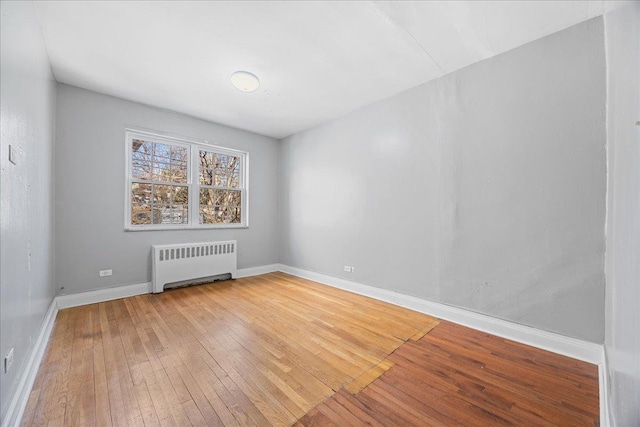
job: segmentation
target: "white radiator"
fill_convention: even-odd
[[[230,273],[233,278],[237,273],[237,241],[228,241],[169,245],[152,245],[152,273],[153,293],[159,293],[163,291],[166,284],[177,282],[183,282],[217,275]]]

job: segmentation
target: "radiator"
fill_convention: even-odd
[[[152,245],[152,275],[153,293],[162,293],[166,284],[178,282],[184,282],[230,273],[231,277],[235,277],[237,272],[237,241],[229,241],[168,245]]]

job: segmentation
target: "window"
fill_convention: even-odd
[[[197,142],[139,131],[128,130],[126,134],[127,178],[125,229],[133,230],[248,227],[247,210],[247,185],[248,153],[210,145],[204,142]]]

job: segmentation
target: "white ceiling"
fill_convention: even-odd
[[[115,96],[187,114],[231,126],[278,138],[309,128],[453,71],[602,14],[606,4],[601,1],[521,1],[393,2],[389,1],[333,2],[179,2],[132,1],[76,2],[41,1],[37,6],[54,75],[58,81]],[[251,71],[261,79],[261,89],[252,93],[240,92],[230,84],[230,75],[237,70]]]

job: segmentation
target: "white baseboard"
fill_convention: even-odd
[[[75,307],[82,305],[91,304],[140,295],[151,293],[151,282],[145,283],[138,283],[134,285],[129,285],[117,286],[112,288],[98,289],[94,291],[80,292],[76,294],[62,295],[58,295],[56,299],[59,309]],[[238,269],[236,276],[238,278],[253,276],[279,271],[280,264],[270,264],[266,265],[261,265],[257,267],[244,268]]]
[[[150,293],[152,288],[151,282],[120,286],[64,295],[60,295],[56,297],[58,309],[62,309],[84,305],[102,302]],[[280,264],[271,264],[237,270],[236,278],[242,278],[279,271]]]
[[[280,265],[280,271],[293,275],[401,306],[475,329],[535,347],[598,365],[602,363],[603,346],[593,343],[530,327],[504,320],[421,298],[363,284],[298,268],[285,265]]]
[[[609,381],[608,360],[606,351],[603,347],[602,358],[602,363],[599,364],[599,385],[600,407],[600,427],[609,427],[614,425],[611,413],[611,409],[609,403]]]
[[[58,309],[62,309],[107,301],[144,294],[151,292],[151,282],[137,284],[120,286],[111,288],[107,288],[66,295],[60,295],[56,297],[57,305]]]
[[[602,426],[610,426],[608,399],[608,377],[605,352],[603,346],[526,326],[433,301],[306,270],[281,264],[272,264],[238,270],[236,277],[241,278],[278,271],[321,283],[407,308],[498,336],[587,362],[599,365],[600,385],[600,414]],[[67,308],[145,294],[151,292],[151,283],[147,282],[67,295],[58,295],[52,302],[47,312],[33,350],[14,396],[1,427],[18,426],[20,422],[52,329],[58,309]]]
[[[270,264],[268,265],[264,265],[255,267],[240,269],[237,270],[236,278],[241,278],[253,276],[275,272],[280,270],[280,264]]]
[[[576,359],[598,365],[599,376],[600,425],[604,427],[613,426],[610,414],[608,395],[608,369],[604,346],[597,344],[526,326],[459,308],[404,294],[302,269],[281,264],[280,271],[296,276],[404,307],[478,330]]]
[[[28,358],[23,372],[20,377],[17,388],[6,413],[1,427],[19,426],[30,396],[31,391],[43,357],[56,317],[58,310],[55,297],[51,302],[41,324],[32,350]]]

